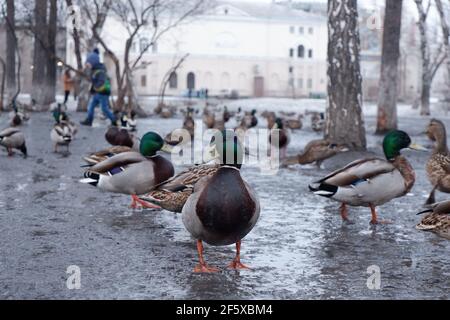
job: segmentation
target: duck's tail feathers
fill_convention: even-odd
[[[330,198],[334,196],[337,192],[338,191],[338,187],[336,186],[324,183],[316,182],[317,183],[310,184],[309,187],[310,191],[317,195]]]
[[[82,179],[81,178],[80,183],[86,184],[89,184],[96,187],[98,184],[100,179],[100,175],[97,173],[87,171],[87,172],[84,173],[84,179]]]
[[[432,213],[433,211],[433,209],[427,209],[418,213],[417,214],[417,215],[421,215],[427,213]]]

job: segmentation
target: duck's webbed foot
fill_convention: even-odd
[[[236,270],[241,270],[250,269],[250,268],[242,263],[241,263],[240,259],[240,255],[241,241],[238,241],[236,244],[236,256],[233,261],[232,261],[228,267],[228,268]]]
[[[219,269],[217,268],[208,266],[205,261],[203,255],[204,248],[201,240],[198,240],[197,243],[197,247],[199,258],[199,263],[194,269],[194,273],[214,273],[219,271]]]
[[[384,225],[388,224],[392,224],[394,222],[387,220],[380,220],[378,219],[376,211],[375,206],[371,205],[370,208],[371,208],[372,218],[370,224],[375,225],[384,224]]]

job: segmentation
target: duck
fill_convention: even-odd
[[[241,262],[240,254],[242,241],[252,230],[258,221],[261,209],[259,199],[255,192],[243,178],[240,173],[243,157],[242,148],[233,130],[228,130],[223,132],[222,137],[216,135],[212,145],[221,160],[221,166],[214,175],[201,178],[194,186],[193,192],[187,200],[182,210],[182,220],[185,227],[192,237],[197,240],[197,249],[199,257],[199,264],[194,268],[194,273],[203,273],[218,272],[217,268],[208,266],[204,258],[204,242],[212,246],[224,246],[235,244],[236,248],[236,255],[228,267],[237,270],[249,268]],[[233,157],[225,156],[231,152]]]
[[[140,141],[136,136],[125,129],[116,127],[117,126],[112,126],[106,131],[105,136],[106,141],[113,146],[127,146],[135,151],[139,151]]]
[[[26,144],[25,140],[25,136],[21,130],[15,127],[10,127],[0,132],[0,145],[6,148],[10,157],[13,155],[13,149],[20,150],[25,158],[28,156]]]
[[[257,111],[255,109],[250,112],[246,112],[243,121],[243,123],[246,128],[249,129],[257,127],[258,123],[258,120],[256,116]]]
[[[95,152],[83,157],[83,159],[88,165],[88,167],[96,164],[106,160],[118,154],[126,152],[131,152],[134,150],[129,147],[125,146],[114,146]]]
[[[58,146],[66,146],[67,150],[68,153],[69,151],[69,146],[73,138],[72,131],[70,127],[66,121],[63,120],[58,123],[54,125],[53,129],[51,131],[50,136],[54,146],[54,152],[57,153],[58,151]]]
[[[416,227],[418,230],[427,231],[433,232],[440,236],[450,240],[450,201],[442,201],[444,202],[435,203],[428,209],[417,214],[419,215],[428,213]]]
[[[202,164],[187,169],[183,171],[167,181],[155,187],[155,189],[146,195],[138,197],[142,200],[156,205],[168,211],[175,213],[181,213],[185,203],[189,197],[193,192],[194,185],[201,179],[205,177],[212,177],[222,166],[218,164]]]
[[[346,145],[342,144],[338,144],[332,143],[325,139],[317,139],[309,142],[304,149],[303,153],[296,156],[287,158],[283,163],[283,166],[287,166],[297,164],[304,165],[314,163],[316,163],[317,167],[320,168],[323,161],[332,157],[340,153],[349,151],[349,149]]]
[[[195,121],[193,115],[195,110],[193,108],[189,107],[188,107],[184,114],[183,128],[182,129],[186,131],[189,135],[190,138],[184,139],[184,135],[178,139],[176,139],[172,138],[178,136],[179,130],[175,130],[169,133],[165,138],[166,143],[173,146],[181,144],[184,144],[194,140],[195,130]]]
[[[325,114],[322,112],[307,112],[307,114],[311,114],[311,126],[312,130],[316,132],[320,132],[324,131],[325,125]]]
[[[275,124],[272,128],[271,132],[269,136],[269,142],[273,149],[274,148],[279,149],[279,155],[281,160],[284,160],[286,158],[287,150],[290,140],[290,136],[288,132],[285,128],[283,120],[280,118],[276,118],[275,123]],[[278,137],[277,141],[273,140],[275,132],[278,132]]]
[[[74,122],[70,120],[68,115],[66,111],[66,107],[65,107],[60,103],[58,103],[54,109],[53,108],[52,114],[56,124],[58,124],[62,121],[66,122],[65,123],[69,128],[71,132],[72,138],[74,138],[78,131],[78,127],[77,126]]]
[[[157,153],[165,148],[165,144],[160,135],[155,132],[148,132],[142,137],[140,145],[140,152],[131,151],[117,154],[88,168],[85,172],[81,183],[88,184],[104,191],[115,193],[130,195],[132,196],[131,208],[135,209],[140,206],[146,208],[159,209],[159,207],[145,203],[138,198],[138,195],[148,194],[154,187],[174,176],[174,168],[171,162]]]
[[[426,149],[421,146],[416,144],[412,144],[411,139],[405,131],[395,130],[388,133],[383,140],[383,148],[386,159],[376,157],[357,160],[319,180],[313,183],[309,187],[310,191],[317,195],[331,199],[341,203],[340,212],[343,220],[349,222],[347,206],[355,206],[370,207],[372,216],[371,224],[391,223],[387,221],[378,220],[376,207],[384,204],[396,198],[403,197],[413,188],[416,178],[414,169],[405,157],[400,154],[401,150],[409,148],[409,149],[425,151]]]
[[[446,193],[450,193],[450,155],[447,143],[447,135],[445,126],[442,121],[436,119],[432,119],[429,124],[426,132],[430,140],[431,140],[435,143],[432,155],[428,161],[426,167],[427,176],[433,187],[427,200],[425,205],[430,205],[435,203],[435,194],[436,190]]]
[[[294,116],[292,116],[285,121],[288,128],[292,130],[301,130],[303,126],[303,120],[302,122],[303,116],[302,114],[299,114],[296,119]]]

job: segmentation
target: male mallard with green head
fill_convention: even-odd
[[[446,238],[450,240],[450,201],[446,201],[434,204],[433,204],[430,209],[424,211],[419,213],[420,214],[428,213],[416,227],[418,230],[429,231],[433,232],[437,234],[442,237]]]
[[[358,160],[351,163],[344,168],[336,171],[309,186],[310,190],[317,195],[333,199],[342,203],[341,209],[341,215],[344,221],[348,221],[348,216],[347,205],[370,207],[372,215],[371,224],[384,223],[377,218],[376,207],[391,201],[392,199],[404,196],[411,190],[415,182],[415,173],[412,167],[405,157],[400,154],[400,151],[407,148],[418,150],[423,150],[423,148],[417,145],[411,144],[411,140],[406,132],[396,130],[387,134],[383,142],[383,147],[386,158],[386,160],[379,158],[371,158]]]
[[[85,173],[85,179],[80,182],[89,184],[105,191],[131,195],[133,199],[131,207],[136,208],[138,204],[148,208],[160,208],[141,201],[137,196],[148,193],[157,185],[171,178],[174,174],[174,167],[170,161],[161,156],[157,155],[158,151],[162,150],[165,146],[163,139],[156,132],[149,132],[143,136],[140,146],[140,153],[136,152],[124,152],[113,156],[89,168]]]
[[[214,175],[203,178],[195,184],[193,193],[188,199],[182,210],[182,219],[186,228],[196,240],[200,263],[193,271],[201,273],[218,271],[217,269],[207,266],[203,256],[203,241],[213,246],[224,246],[236,243],[236,256],[229,267],[233,269],[243,269],[248,268],[240,262],[241,240],[253,229],[260,215],[260,206],[259,201],[254,191],[242,178],[240,173],[243,157],[242,148],[234,131],[226,130],[221,138],[217,136],[214,141],[215,147],[221,159],[221,166]]]
[[[438,190],[445,193],[450,193],[450,154],[447,145],[447,135],[445,126],[440,120],[432,119],[429,124],[427,130],[427,134],[430,139],[435,142],[433,153],[426,166],[427,176],[433,187],[433,188],[425,205],[433,204],[435,201],[435,191]]]

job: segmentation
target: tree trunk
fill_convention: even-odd
[[[422,62],[422,81],[421,102],[420,115],[430,115],[430,94],[432,78],[431,79],[430,54],[427,32],[427,21],[428,12],[423,8],[423,4],[421,0],[415,0],[418,9],[419,19],[418,24],[420,35],[420,47]]]
[[[32,84],[32,98],[35,102],[38,111],[46,111],[50,107],[45,105],[45,94],[43,94],[46,90],[46,82],[42,80],[46,77],[47,56],[46,52],[47,26],[46,22],[47,12],[47,0],[35,0],[34,19],[35,19],[34,32],[35,37],[34,48]]]
[[[1,113],[4,109],[4,94],[5,90],[6,74],[6,65],[4,60],[0,57],[0,64],[2,67],[2,76],[0,88],[0,111]]]
[[[447,57],[446,61],[447,75],[447,84],[450,85],[450,44],[449,40],[450,36],[450,30],[445,13],[443,5],[441,0],[435,0],[437,10],[439,14],[440,18],[444,44]],[[450,90],[446,90],[446,99],[445,103],[446,103],[447,110],[450,110],[449,106],[450,104]]]
[[[397,107],[398,67],[398,63],[400,55],[400,42],[402,14],[402,0],[386,0],[385,18],[384,23],[383,39],[382,60],[380,81],[379,88],[377,127],[376,134],[384,134],[391,130],[397,129]]]
[[[49,0],[50,4],[50,8],[49,17],[47,38],[48,38],[47,58],[46,79],[46,90],[45,105],[49,105],[55,102],[56,89],[57,79],[57,62],[55,58],[56,54],[56,48],[57,26],[57,0]]]
[[[14,0],[6,0],[7,10],[7,24],[6,31],[7,29],[6,44],[7,48],[6,59],[6,70],[7,91],[10,98],[15,95],[16,87],[16,50],[15,27],[15,7]]]
[[[358,23],[357,0],[346,0],[338,1],[328,0],[328,31],[329,35],[328,50],[328,96],[327,119],[325,137],[334,143],[347,144],[349,148],[356,150],[364,150],[366,147],[366,140],[364,124],[362,116],[362,80],[360,70],[360,43]]]

